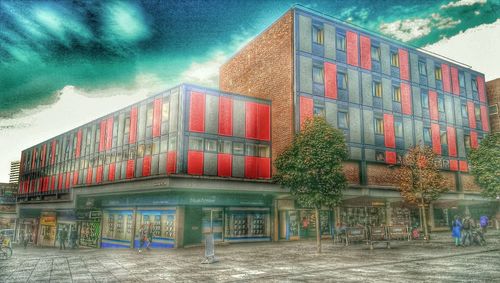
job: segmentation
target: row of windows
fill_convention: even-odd
[[[214,139],[189,136],[188,149],[192,151],[201,151],[215,153],[221,153],[237,155],[248,156],[266,157],[270,157],[270,146],[266,144],[245,143],[241,142],[235,142],[228,140],[220,140]]]

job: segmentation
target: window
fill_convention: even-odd
[[[244,155],[244,145],[243,143],[235,142],[233,144],[233,154],[238,155]]]
[[[314,67],[313,65],[313,81],[316,83],[323,84],[324,82],[324,78],[323,67],[315,65]]]
[[[193,137],[189,137],[189,150],[203,151],[203,139],[201,138]]]
[[[397,52],[391,52],[391,65],[395,67],[399,67],[399,57]]]
[[[371,59],[376,61],[380,61],[380,48],[381,47],[372,45],[371,48]]]
[[[471,142],[470,135],[464,135],[464,143],[466,148],[469,149],[471,148]]]
[[[175,136],[171,136],[170,138],[169,136],[169,144],[168,149],[169,151],[173,151],[177,149],[177,140]]]
[[[338,50],[345,51],[346,49],[346,42],[345,35],[337,34],[336,35],[336,47]]]
[[[466,104],[461,104],[461,108],[462,116],[464,119],[468,119],[468,110]]]
[[[168,99],[166,98],[162,98],[164,99],[162,109],[162,122],[166,122],[169,121],[170,103]]]
[[[344,73],[338,72],[337,75],[337,85],[339,89],[347,89],[347,75]]]
[[[401,102],[401,88],[397,86],[393,86],[392,90],[393,92],[393,101],[397,102]]]
[[[440,131],[440,141],[441,145],[447,145],[447,135],[446,131],[442,131],[444,130]]]
[[[396,121],[394,122],[395,132],[395,136],[399,138],[402,138],[403,136],[403,125],[401,121]]]
[[[141,144],[138,144],[137,155],[139,157],[144,157],[145,145],[143,143],[139,143]]]
[[[442,71],[441,67],[435,67],[435,79],[438,80],[442,80]]]
[[[424,142],[429,143],[431,142],[431,129],[428,127],[424,127],[423,138],[424,136]]]
[[[379,118],[375,118],[375,133],[378,134],[382,134],[380,135],[384,134],[384,127],[383,120]]]
[[[498,105],[497,104],[489,106],[489,115],[499,114],[498,113]]]
[[[460,77],[458,77],[459,79],[459,84],[461,88],[464,88],[465,86],[465,82],[464,73],[460,72],[458,76]]]
[[[254,144],[246,144],[245,151],[245,155],[248,156],[256,156],[257,154],[257,146]]]
[[[429,108],[429,100],[428,93],[424,92],[426,93],[422,93],[422,107],[425,108]]]
[[[475,105],[474,109],[475,117],[476,121],[480,121],[481,120],[481,116],[480,107],[477,105]]]
[[[349,117],[347,112],[339,111],[338,114],[338,127],[342,129],[348,129]]]
[[[438,95],[438,111],[441,112],[445,112],[444,99],[444,97],[440,95],[439,97]]]
[[[147,107],[146,120],[146,126],[148,127],[152,126],[153,120],[153,102],[149,103],[148,103]]]
[[[217,140],[210,139],[206,139],[205,142],[205,151],[208,152],[216,152],[217,150]]]
[[[232,142],[230,141],[223,141],[219,142],[219,153],[224,153],[231,154],[232,144]]]
[[[324,31],[321,27],[315,26],[313,26],[313,42],[318,44],[323,45],[324,41]]]
[[[477,91],[477,83],[476,79],[472,79],[472,89],[473,91]]]
[[[385,155],[383,151],[376,151],[376,161],[383,162],[385,161]]]
[[[257,146],[258,152],[258,156],[261,157],[270,157],[270,149],[269,145],[266,145],[260,144]]]
[[[421,61],[418,62],[419,74],[425,76],[427,75],[426,65],[425,62]]]
[[[382,97],[382,86],[381,82],[377,81],[373,81],[372,84],[372,95],[376,97]]]
[[[313,110],[314,116],[318,116],[323,117],[325,116],[325,110],[323,105],[318,105],[315,103]]]

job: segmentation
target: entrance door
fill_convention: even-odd
[[[202,207],[185,207],[185,214],[184,237],[184,246],[188,245],[201,244],[202,242]]]
[[[214,240],[219,241],[223,240],[223,208],[203,208],[203,222],[202,220],[203,227],[203,231],[202,229],[203,234],[214,233]]]

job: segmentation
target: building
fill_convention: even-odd
[[[469,209],[475,218],[484,213],[494,215],[494,203],[485,202],[478,194],[479,189],[468,172],[467,150],[477,146],[489,129],[488,112],[483,74],[460,64],[338,20],[307,8],[295,6],[231,58],[220,70],[220,90],[272,100],[272,121],[273,159],[285,148],[299,128],[303,120],[314,115],[321,115],[346,134],[351,160],[344,165],[350,184],[344,204],[337,212],[336,225],[377,224],[412,224],[419,221],[418,211],[403,204],[396,189],[397,164],[407,148],[418,143],[429,145],[441,156],[443,173],[450,191],[430,207],[431,227],[435,230],[448,229],[452,214]],[[279,208],[280,219],[294,219],[301,213],[296,208]],[[280,238],[287,238],[290,229],[280,230]],[[297,225],[287,220],[290,227]]]
[[[324,237],[330,237],[335,225],[413,225],[420,222],[418,210],[402,203],[394,180],[399,160],[406,148],[420,142],[431,145],[442,157],[442,166],[451,191],[429,208],[432,229],[447,229],[451,214],[460,209],[469,209],[473,214],[489,212],[489,208],[478,194],[479,190],[468,173],[467,148],[476,146],[489,127],[483,74],[450,62],[296,5],[282,17],[222,66],[220,76],[221,91],[183,84],[24,150],[21,154],[18,205],[19,233],[31,233],[38,245],[55,245],[56,233],[64,228],[79,231],[81,246],[137,248],[140,231],[153,228],[155,236],[153,247],[166,248],[201,244],[204,234],[213,231],[216,240],[228,242],[290,240],[315,235],[315,216],[312,210],[297,206],[286,190],[272,183],[272,162],[292,139],[303,120],[314,115],[324,115],[332,125],[343,130],[349,143],[350,159],[344,166],[350,183],[344,204],[334,211],[321,210],[319,229]],[[311,224],[306,228],[300,224],[304,221]]]
[[[500,114],[499,110],[500,104],[500,78],[495,79],[486,83],[487,93],[487,97],[489,105],[489,116],[491,128],[491,132],[494,133],[500,132]]]
[[[19,170],[20,162],[18,159],[17,161],[13,161],[11,162],[9,178],[9,183],[13,183],[17,184],[19,180]]]
[[[0,183],[0,230],[5,229],[15,229],[16,223],[16,196],[17,188],[16,184],[4,183]]]

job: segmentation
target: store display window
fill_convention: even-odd
[[[171,248],[175,246],[176,232],[176,209],[168,209],[164,210],[137,210],[137,218],[134,243],[134,247],[139,247],[140,243],[141,232],[144,231],[146,235],[152,235],[152,242],[150,246],[152,248]]]
[[[380,226],[386,224],[386,208],[381,206],[382,207],[342,207],[340,213],[340,226],[350,227],[363,226]]]
[[[222,208],[202,208],[203,215],[202,222],[202,229],[203,235],[211,233],[215,234],[214,235],[214,240],[219,241],[223,241],[223,228],[224,214]]]
[[[106,248],[129,248],[131,244],[132,237],[132,233],[133,211],[129,210],[106,210],[103,212],[102,223],[102,236],[101,247]]]
[[[229,241],[247,241],[270,240],[270,212],[268,208],[260,209],[228,208],[226,216],[225,239]]]

